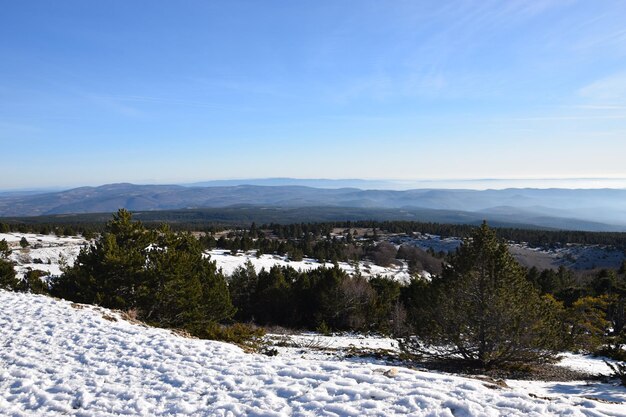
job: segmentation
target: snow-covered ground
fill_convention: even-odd
[[[557,365],[562,366],[585,373],[595,375],[609,375],[612,373],[610,368],[606,365],[605,360],[615,365],[616,361],[605,357],[595,357],[591,355],[584,355],[569,353],[564,353],[558,356],[561,358]]]
[[[364,353],[364,359],[352,359],[372,362],[372,357],[377,354],[382,355],[390,354],[396,357],[400,352],[398,341],[391,338],[380,336],[355,334],[327,335],[309,332],[295,334],[278,334],[268,333],[264,338],[267,344],[282,356],[290,356],[309,359],[316,359],[343,360],[347,358],[354,358],[355,354]]]
[[[216,249],[208,252],[210,259],[216,261],[218,268],[222,268],[224,274],[231,275],[236,268],[242,266],[249,260],[254,266],[257,272],[264,268],[268,271],[273,265],[284,266],[289,266],[297,270],[307,271],[319,268],[323,266],[332,267],[333,263],[321,263],[314,259],[309,258],[305,258],[301,261],[289,261],[286,257],[266,254],[257,257],[255,251],[251,251],[235,255],[231,255],[229,250]],[[370,262],[365,262],[361,261],[358,265],[359,270],[362,275],[366,277],[370,277],[378,275],[389,277],[402,282],[407,282],[412,278],[405,263],[402,267],[384,267],[378,266]],[[338,264],[341,269],[351,274],[356,272],[354,264],[339,262]]]
[[[623,251],[609,246],[597,245],[567,244],[563,247],[555,248],[534,248],[522,243],[509,243],[509,249],[513,256],[523,265],[528,267],[535,266],[540,269],[558,269],[559,266],[564,266],[569,269],[578,270],[586,270],[604,268],[610,268],[615,269],[619,268],[626,255]]]
[[[6,239],[13,250],[11,258],[16,264],[16,270],[21,277],[28,269],[41,270],[51,275],[59,275],[61,271],[60,265],[63,261],[68,265],[72,265],[81,249],[87,242],[80,237],[59,237],[52,235],[43,235],[24,233],[0,233],[0,241]],[[224,274],[231,275],[236,268],[245,264],[247,260],[251,261],[258,273],[263,268],[269,270],[273,265],[290,266],[297,270],[308,271],[322,266],[333,267],[332,263],[321,263],[314,259],[305,258],[301,261],[289,261],[286,257],[266,254],[257,257],[254,251],[231,255],[229,250],[216,249],[207,252],[211,260],[216,261],[218,268],[221,268]],[[359,271],[363,276],[368,277],[379,275],[389,277],[402,282],[407,282],[412,278],[405,263],[402,267],[381,267],[369,262],[359,262]],[[351,274],[356,272],[355,265],[343,262],[339,262],[339,267]],[[28,240],[30,247],[22,249],[19,244],[22,236]],[[428,272],[423,272],[424,276],[429,277]]]
[[[526,267],[534,266],[540,269],[557,269],[561,265],[574,270],[586,270],[602,268],[618,269],[626,256],[624,251],[605,245],[568,244],[559,248],[541,247],[532,247],[525,243],[519,243],[509,242],[509,250],[516,260]],[[436,252],[453,252],[462,244],[462,239],[451,237],[445,238],[435,235],[417,233],[412,236],[400,235],[390,237],[390,241],[397,245],[406,244],[415,246],[425,250],[432,249]]]
[[[16,271],[18,276],[22,276],[30,269],[43,271],[50,275],[59,275],[61,272],[61,265],[64,263],[71,266],[76,258],[81,247],[87,243],[83,238],[75,236],[67,237],[63,237],[52,235],[45,235],[25,233],[0,233],[0,241],[6,240],[13,251],[9,258],[16,263]],[[22,249],[19,243],[22,237],[26,238],[30,246]]]
[[[269,344],[275,347],[283,354],[294,354],[304,357],[331,357],[339,359],[343,359],[352,353],[356,353],[387,354],[397,357],[401,352],[398,340],[393,338],[379,335],[367,335],[355,333],[325,335],[313,332],[304,332],[291,334],[278,334],[268,333],[265,338]],[[617,364],[616,360],[605,357],[564,352],[558,355],[558,360],[555,365],[580,372],[587,375],[610,376],[613,372],[606,362]]]
[[[507,381],[508,387],[500,387],[481,380],[369,363],[305,358],[295,355],[266,356],[258,354],[247,354],[238,348],[224,343],[184,338],[169,331],[126,322],[115,312],[40,296],[0,291],[0,416],[174,416],[405,416],[626,416],[626,389],[609,384],[577,382],[565,383],[544,383]]]
[[[416,233],[411,236],[401,235],[391,237],[390,241],[397,245],[407,244],[426,250],[433,249],[436,253],[441,252],[449,253],[453,252],[460,246],[463,240],[455,237],[442,237],[437,235]]]
[[[296,346],[319,346],[323,348],[336,349],[346,349],[353,348],[373,350],[387,350],[397,352],[399,348],[397,340],[392,338],[381,336],[369,336],[358,334],[324,335],[317,333],[306,332],[304,333],[290,335],[270,334],[268,336],[275,340],[285,339]]]

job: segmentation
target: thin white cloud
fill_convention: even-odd
[[[609,47],[613,48],[614,50],[625,51],[626,35],[626,29],[621,29],[616,31],[612,31],[607,33],[602,33],[596,36],[583,39],[574,45],[574,49],[585,50],[594,50],[600,47],[604,48]]]
[[[617,115],[599,115],[595,116],[579,115],[573,115],[551,116],[527,117],[515,118],[509,119],[512,121],[563,121],[586,120],[615,120],[626,119],[626,114],[619,114]]]
[[[366,98],[377,100],[412,97],[471,96],[490,94],[502,88],[501,80],[491,74],[487,77],[469,72],[460,73],[454,69],[454,63],[477,48],[489,43],[506,31],[555,8],[567,5],[570,1],[536,0],[512,0],[505,2],[497,0],[465,0],[437,7],[423,5],[419,3],[407,3],[397,31],[403,30],[403,36],[392,36],[393,41],[374,66],[360,77],[347,80],[332,88],[328,95],[336,102],[345,102]],[[387,66],[388,61],[395,64]],[[345,25],[342,30],[347,31]]]
[[[612,105],[605,105],[600,104],[596,105],[583,105],[569,106],[569,107],[578,109],[591,110],[626,110],[626,106]]]
[[[620,103],[626,103],[626,72],[622,72],[595,81],[579,90],[579,95],[595,102],[602,102],[602,105],[606,105]]]

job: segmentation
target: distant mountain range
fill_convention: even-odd
[[[369,209],[384,209],[388,220],[390,210],[398,210],[398,218],[406,218],[406,212],[419,213],[421,217],[414,220],[431,221],[444,217],[451,222],[462,223],[484,219],[501,223],[550,228],[601,231],[626,231],[626,189],[542,189],[464,190],[442,189],[388,190],[353,188],[318,188],[300,185],[233,185],[211,182],[212,186],[110,184],[97,187],[82,187],[65,191],[18,195],[0,195],[0,216],[7,217],[78,213],[98,213],[113,212],[120,208],[136,211],[168,210],[190,208],[219,208],[243,206],[281,208],[324,207]],[[332,180],[304,180],[312,182]]]

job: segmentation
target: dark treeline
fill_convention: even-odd
[[[96,221],[83,222],[81,221],[75,221],[41,222],[37,221],[31,222],[4,222],[0,221],[0,233],[30,233],[46,235],[69,236],[73,236],[80,235],[90,239],[105,230],[108,220],[104,220],[100,222]],[[167,225],[174,231],[197,231],[212,234],[224,230],[223,226],[206,224],[202,225],[197,225],[173,223]],[[164,222],[153,221],[143,223],[147,229],[159,229]]]
[[[300,262],[305,256],[317,259],[322,262],[356,261],[362,259],[363,255],[372,244],[370,241],[357,246],[353,241],[345,241],[336,237],[320,239],[311,235],[298,239],[278,239],[263,237],[252,238],[248,232],[241,232],[227,236],[222,236],[217,240],[208,234],[199,238],[205,248],[210,249],[217,248],[235,251],[248,251],[253,249],[257,251],[257,255],[268,254],[286,255],[291,260]]]
[[[257,229],[270,230],[274,236],[283,239],[301,239],[307,236],[318,237],[327,235],[333,228],[364,228],[371,229],[384,233],[405,234],[418,233],[438,235],[444,237],[469,237],[476,229],[478,225],[437,223],[431,222],[358,220],[360,221],[333,221],[327,222],[282,224],[277,222],[264,224]],[[166,223],[175,231],[196,231],[213,233],[230,228],[240,228],[252,232],[255,222],[256,211],[251,208],[230,208],[228,209],[216,209],[140,212],[135,214],[135,218],[140,219],[148,228],[158,228],[160,224]],[[525,242],[532,246],[554,247],[567,244],[607,245],[626,250],[626,232],[596,232],[557,230],[545,230],[521,228],[495,227],[497,236],[510,241]],[[81,214],[62,216],[46,216],[23,218],[0,219],[0,232],[25,232],[46,234],[53,233],[67,235],[79,233],[98,233],[102,231],[110,215],[106,214]],[[211,213],[210,217],[202,217],[207,211]]]
[[[286,225],[280,224],[261,225],[261,229],[269,229],[278,236],[285,238],[297,238],[309,233],[320,236],[327,233],[334,228],[348,229],[353,228],[366,228],[394,234],[406,234],[417,233],[437,235],[444,237],[456,237],[463,238],[471,236],[479,226],[474,225],[405,221],[347,221],[343,222],[310,223],[290,224]],[[595,232],[560,230],[543,230],[515,228],[493,227],[498,237],[506,240],[518,242],[526,242],[532,246],[548,246],[563,245],[569,243],[595,245],[606,245],[626,249],[626,232]]]
[[[236,320],[264,325],[276,325],[294,328],[346,330],[366,332],[370,331],[389,334],[399,332],[404,324],[405,313],[399,303],[402,286],[397,282],[384,278],[374,278],[367,280],[359,275],[350,276],[338,267],[315,269],[307,272],[297,271],[290,267],[275,266],[268,270],[264,269],[257,273],[249,262],[245,267],[238,268],[229,279],[229,288],[233,303],[237,307]]]
[[[7,233],[11,232],[28,233],[47,235],[53,234],[59,236],[74,236],[79,234],[83,236],[91,237],[100,232],[104,229],[106,223],[80,224],[69,223],[65,224],[43,223],[4,223],[0,222],[0,233]]]

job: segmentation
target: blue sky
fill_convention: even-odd
[[[312,178],[379,178],[414,179],[626,177],[626,1],[521,1],[212,1],[23,1],[5,2],[0,15],[0,139],[3,173],[0,188],[93,185],[114,182],[167,183],[229,178],[287,177]]]

